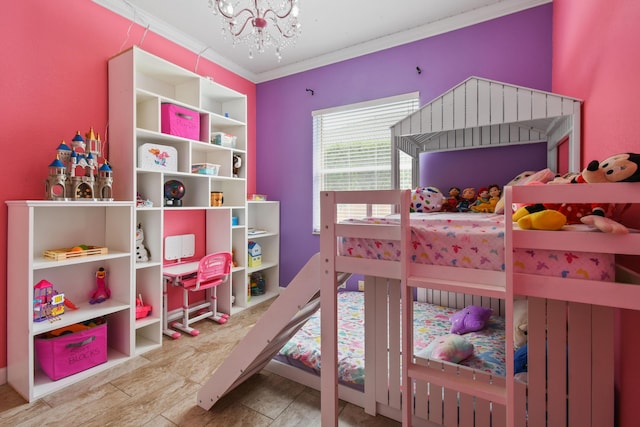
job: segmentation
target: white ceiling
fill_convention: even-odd
[[[553,1],[550,0],[299,0],[300,20],[302,32],[295,45],[282,51],[282,59],[279,63],[273,49],[249,58],[247,44],[232,45],[231,40],[222,38],[222,24],[219,16],[213,16],[206,0],[92,0],[97,3],[156,33],[169,39],[256,83],[266,81],[432,36]],[[247,5],[250,0],[241,0]]]

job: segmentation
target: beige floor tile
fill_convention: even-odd
[[[221,398],[210,411],[206,411],[197,405],[197,392],[269,306],[270,301],[235,314],[224,326],[205,319],[193,325],[200,330],[200,335],[194,337],[184,334],[177,341],[165,336],[161,348],[150,351],[32,403],[28,403],[7,384],[0,386],[0,427],[8,426],[33,427],[68,425],[88,427],[116,426],[121,427],[234,427],[291,426],[320,427],[320,393],[267,371],[258,373]],[[397,426],[401,424],[380,416],[371,418],[361,408],[339,401],[340,426]]]

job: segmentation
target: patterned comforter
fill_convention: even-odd
[[[339,292],[338,297],[338,375],[340,383],[362,387],[364,383],[364,292]],[[463,335],[474,345],[474,354],[459,364],[501,376],[505,375],[504,326],[504,319],[493,315],[483,330]],[[319,309],[281,350],[276,358],[319,374],[321,366],[320,343],[320,311]],[[425,347],[437,336],[448,334],[451,326],[449,316],[458,310],[426,303],[414,302],[414,353]]]

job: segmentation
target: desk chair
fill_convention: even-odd
[[[222,324],[227,322],[229,315],[217,311],[217,295],[216,297],[217,286],[227,282],[230,274],[232,262],[232,254],[228,252],[220,252],[207,255],[200,260],[198,264],[197,270],[194,274],[177,278],[174,284],[182,287],[183,291],[182,320],[171,323],[171,327],[181,330],[193,336],[199,335],[199,330],[190,327],[191,324],[203,319],[208,318]],[[189,293],[204,290],[207,298],[204,302],[193,305],[189,305]],[[195,317],[190,315],[195,312]]]

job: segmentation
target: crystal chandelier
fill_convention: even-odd
[[[280,62],[282,49],[294,43],[296,38],[300,33],[301,26],[298,20],[298,0],[209,0],[209,6],[212,10],[214,15],[220,15],[223,21],[223,35],[231,34],[234,45],[241,41],[249,44],[249,57],[253,59],[253,52],[264,53],[267,48],[274,47],[276,56]],[[240,3],[249,3],[244,6]]]

